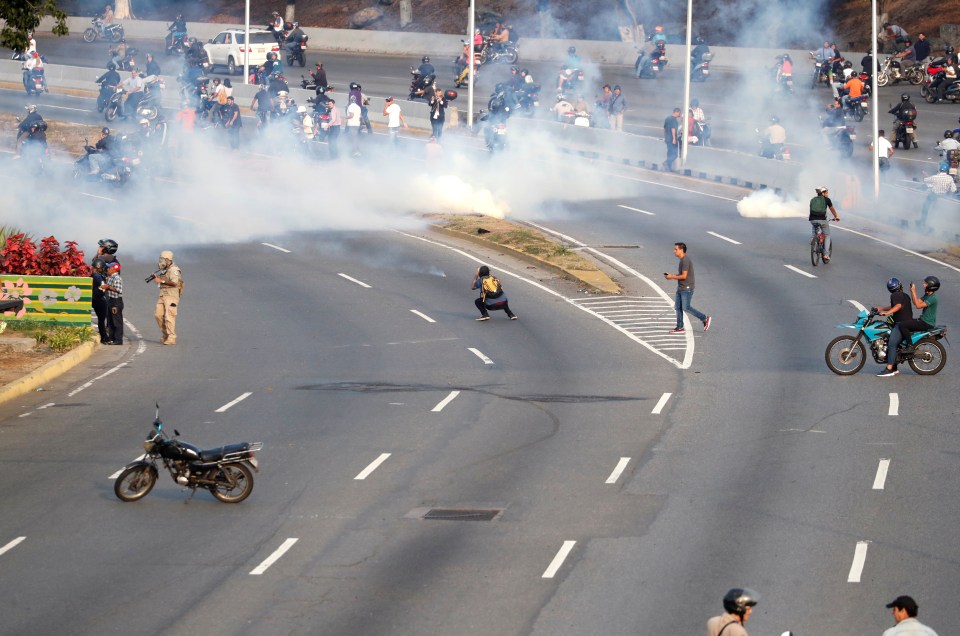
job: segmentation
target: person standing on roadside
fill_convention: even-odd
[[[885,606],[891,609],[896,625],[884,631],[883,636],[937,636],[935,631],[922,623],[916,618],[918,613],[918,604],[909,596],[901,595]]]
[[[672,114],[665,119],[664,124],[664,141],[666,145],[667,155],[665,165],[665,171],[673,172],[676,168],[675,164],[679,153],[679,120],[681,113],[681,108],[674,108]]]
[[[159,296],[155,309],[155,318],[162,335],[162,344],[172,346],[176,344],[176,323],[179,301],[182,290],[182,274],[180,268],[175,264],[173,251],[165,250],[160,253],[158,263],[158,270],[153,276],[159,287]]]
[[[888,170],[890,166],[890,160],[894,154],[894,150],[888,139],[885,136],[885,130],[879,130],[877,139],[869,145],[869,150],[877,152],[880,171]]]
[[[401,124],[405,129],[409,128],[401,111],[401,107],[396,102],[393,97],[387,97],[383,111],[383,116],[388,117],[388,130],[391,141],[397,146],[399,143],[399,131]]]
[[[239,149],[240,135],[240,131],[242,124],[239,107],[236,105],[234,96],[227,97],[227,102],[223,109],[223,117],[224,125],[228,132],[231,148],[235,150]]]
[[[102,257],[95,257],[92,262],[92,277],[93,281],[92,298],[92,306],[97,318],[97,326],[101,344],[107,344],[108,341],[106,323],[108,314],[107,301],[103,287],[106,280],[106,263]]]
[[[360,100],[359,96],[351,94],[349,97],[349,104],[346,110],[347,117],[345,127],[345,133],[350,142],[350,146],[351,156],[355,158],[360,156],[359,148],[362,114],[362,110],[359,102]]]
[[[445,121],[445,110],[447,103],[443,91],[439,86],[434,86],[434,94],[430,96],[429,102],[430,112],[430,119],[432,130],[432,136],[439,141],[442,135]]]
[[[331,98],[328,103],[330,119],[328,123],[327,140],[330,159],[334,160],[338,158],[338,142],[343,122],[340,113],[337,109],[335,101]]]
[[[107,341],[103,344],[112,345],[123,345],[123,285],[120,273],[121,268],[119,262],[113,262],[107,267],[108,279],[102,284],[101,288],[105,293],[107,300],[108,317],[105,325],[106,329]]]
[[[674,255],[679,259],[678,274],[663,273],[667,280],[677,280],[678,286],[675,297],[675,307],[677,319],[675,328],[669,332],[673,334],[685,334],[683,313],[686,311],[703,322],[704,332],[708,331],[711,325],[711,317],[692,307],[691,302],[695,284],[694,269],[691,259],[687,255],[687,245],[681,241],[674,244]]]
[[[623,116],[627,106],[625,99],[622,94],[622,89],[620,85],[613,86],[613,96],[610,101],[609,108],[609,119],[611,129],[615,131],[623,131]]]

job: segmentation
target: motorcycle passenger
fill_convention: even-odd
[[[23,79],[24,87],[29,91],[29,85],[35,75],[41,77],[41,85],[45,92],[49,92],[45,78],[42,59],[37,51],[33,51],[27,61],[23,63]]]
[[[936,79],[936,101],[943,101],[947,90],[954,84],[960,81],[960,69],[956,56],[952,55],[948,57],[946,64],[943,66],[944,76]],[[934,90],[934,83],[931,83],[930,90]]]
[[[320,86],[327,87],[328,85],[327,77],[322,62],[318,61],[315,66],[315,70],[309,74],[316,86],[316,90],[319,92]]]
[[[427,56],[423,56],[421,62],[421,63],[417,69],[417,71],[420,75],[421,81],[426,81],[427,75],[435,75],[435,70],[434,66],[430,62],[430,58]]]
[[[303,30],[299,26],[299,22],[292,22],[293,29],[288,34],[285,40],[284,47],[290,55],[294,55],[299,49],[301,44],[307,37]]]
[[[843,86],[843,105],[847,108],[849,108],[853,99],[861,98],[863,96],[864,84],[857,74],[852,74]]]
[[[185,54],[185,62],[188,67],[196,67],[202,65],[208,58],[206,51],[197,38],[191,38],[189,46]]]
[[[920,318],[907,320],[898,325],[903,349],[908,352],[913,352],[914,348],[911,342],[911,333],[921,331],[928,331],[936,328],[938,299],[936,293],[940,287],[940,282],[938,278],[932,275],[926,277],[923,281],[924,292],[922,298],[917,296],[915,283],[910,283],[910,293],[914,307],[922,311]],[[889,347],[894,347],[894,340],[892,332]]]
[[[828,195],[828,187],[815,188],[816,196],[810,200],[809,209],[809,215],[808,219],[811,225],[812,237],[816,238],[816,231],[815,224],[820,224],[824,237],[824,253],[822,257],[824,263],[830,262],[831,242],[829,231],[829,224],[827,221],[827,209],[831,212],[834,221],[837,222],[840,220],[831,200]]]
[[[159,76],[163,73],[159,64],[151,53],[147,53],[145,57],[146,61],[145,74],[148,76]]]
[[[767,158],[774,158],[781,153],[786,141],[786,133],[785,128],[781,125],[777,116],[770,119],[771,124],[763,132],[763,144],[760,155]]]
[[[120,109],[121,117],[127,118],[128,108],[135,112],[136,108],[143,96],[144,82],[140,74],[136,70],[132,70],[129,78],[123,81],[121,85],[125,91]]]
[[[941,151],[941,159],[947,159],[948,152],[952,150],[960,150],[960,141],[954,138],[953,131],[948,129],[944,131],[943,139],[937,144],[937,148]]]
[[[179,39],[181,40],[187,35],[187,29],[185,21],[182,14],[178,14],[172,23],[168,28],[168,32],[165,38],[166,46],[167,50],[172,49],[175,41]]]
[[[314,110],[319,113],[326,113],[329,109],[329,103],[332,99],[326,95],[326,87],[318,87],[315,97],[309,100],[314,104]],[[350,95],[354,94],[352,90]]]
[[[276,53],[272,52],[268,52],[264,64],[264,69],[265,77],[271,77],[275,72],[279,74],[280,68],[279,60]]]
[[[28,115],[18,124],[16,144],[15,158],[20,158],[21,146],[27,139],[31,142],[42,142],[45,147],[46,143],[45,131],[47,125],[37,110],[37,105],[29,105],[25,107]]]
[[[272,32],[279,45],[283,38],[283,32],[284,22],[278,11],[274,11],[272,14],[271,20],[268,26],[268,30]]]
[[[759,599],[759,595],[754,591],[748,588],[736,588],[728,590],[723,599],[724,614],[710,618],[707,623],[707,636],[720,636],[721,632],[725,636],[748,636],[747,632],[744,627]]]
[[[898,278],[894,277],[887,281],[887,288],[890,293],[890,306],[881,308],[875,308],[879,316],[893,316],[893,325],[888,337],[887,350],[887,367],[879,373],[877,377],[892,377],[899,374],[897,367],[897,348],[901,340],[902,336],[899,324],[913,320],[910,300],[903,291],[901,282]]]
[[[275,96],[279,94],[282,91],[289,93],[289,87],[279,71],[274,71],[270,76],[268,84],[269,91]]]

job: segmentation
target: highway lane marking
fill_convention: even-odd
[[[94,198],[106,201],[116,201],[116,199],[111,198],[93,194],[81,191],[80,194],[93,198]]]
[[[785,263],[784,267],[809,278],[817,278],[817,276],[804,271],[794,266]]]
[[[662,395],[652,411],[651,410],[651,414],[661,414],[663,408],[672,395],[672,393],[667,392]]]
[[[477,349],[475,348],[469,348],[467,349],[482,360],[483,360],[484,364],[491,365],[495,363],[489,358]]]
[[[15,547],[25,540],[27,538],[24,536],[20,536],[13,540],[8,543],[2,547],[0,547],[0,555],[2,555]]]
[[[848,582],[852,582],[859,583],[865,563],[869,541],[859,541],[856,546],[854,557],[848,576]]]
[[[849,304],[850,303],[856,308],[860,311],[862,311],[866,312],[867,310],[865,306],[857,301],[856,300],[848,299]]]
[[[261,575],[272,565],[284,555],[299,539],[297,538],[288,538],[266,559],[249,573],[251,575]]]
[[[32,414],[36,411],[40,411],[55,405],[55,403],[51,402],[38,407],[33,411],[27,412],[19,415],[18,417],[21,418],[28,416]]]
[[[233,400],[215,410],[216,413],[221,413],[226,411],[230,408],[235,405],[252,395],[252,392],[245,392]]]
[[[884,490],[885,482],[888,472],[891,459],[880,459],[872,489],[875,490]]]
[[[849,232],[857,235],[880,243],[932,262],[936,264],[954,271],[960,273],[960,268],[950,265],[931,257],[903,247],[895,244],[846,227],[842,227],[834,224],[833,229]]]
[[[889,401],[888,416],[897,416],[899,407],[899,398],[897,393],[889,393]]]
[[[372,462],[353,479],[355,480],[364,480],[385,461],[391,456],[391,453],[382,453],[377,459]]]
[[[435,323],[436,321],[425,314],[417,310],[413,309],[409,310],[414,314],[422,318],[428,322],[431,323]]]
[[[707,231],[707,235],[708,234],[720,239],[736,245],[742,245],[742,243],[712,231]]]
[[[125,466],[108,477],[109,480],[116,480],[125,469],[127,467]],[[133,459],[131,463],[143,460],[146,456],[144,453]]]
[[[624,205],[618,205],[618,207],[647,215],[654,216],[655,213],[648,211],[628,206]]]
[[[355,283],[360,286],[366,288],[371,288],[371,286],[361,281],[351,277],[343,273],[338,273],[338,276]]]
[[[556,573],[562,565],[564,561],[572,550],[576,542],[572,540],[566,540],[548,567],[543,573],[542,578],[549,579],[554,577]]]
[[[629,463],[631,458],[627,457],[621,457],[618,463],[610,475],[605,482],[605,484],[615,484],[618,480]]]
[[[291,253],[291,251],[287,249],[281,247],[270,243],[263,242],[262,245],[269,247],[282,252],[285,253]]]
[[[433,406],[432,412],[439,412],[460,394],[460,390],[454,390],[434,407]]]
[[[740,199],[733,198],[712,194],[678,186],[668,184],[656,181],[652,181],[635,177],[608,172],[607,174],[614,177],[663,187],[678,190],[709,197],[733,202],[737,203]]]

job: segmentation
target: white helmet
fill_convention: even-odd
[[[297,112],[300,113],[304,113],[306,112],[306,108],[304,105],[300,105],[299,107],[298,105]]]

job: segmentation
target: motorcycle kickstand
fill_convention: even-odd
[[[190,488],[191,492],[190,496],[184,502],[185,505],[189,504],[191,500],[192,500],[196,493],[197,487],[192,487]]]

